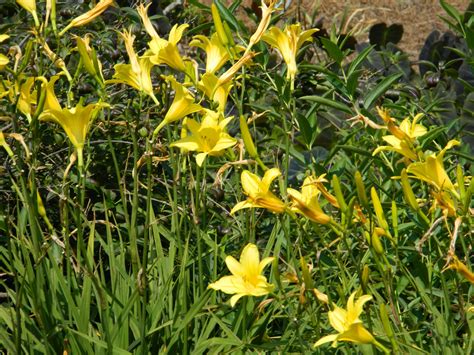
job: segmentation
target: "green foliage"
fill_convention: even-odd
[[[231,353],[365,353],[472,353],[474,324],[472,238],[472,154],[465,117],[472,117],[473,83],[461,75],[457,58],[443,64],[426,61],[428,71],[424,78],[407,65],[406,55],[395,50],[389,40],[354,50],[346,47],[347,36],[334,27],[326,37],[314,32],[290,54],[281,43],[273,44],[269,36],[246,48],[260,21],[283,28],[294,20],[278,9],[260,14],[249,8],[256,26],[249,26],[238,16],[241,0],[230,4],[215,0],[212,16],[220,16],[222,27],[213,25],[210,8],[194,0],[174,17],[169,10],[150,8],[148,14],[167,50],[155,52],[142,14],[133,7],[109,8],[99,18],[59,35],[72,19],[91,9],[85,4],[56,3],[57,10],[45,24],[46,3],[36,3],[41,26],[36,26],[26,7],[9,2],[2,8],[0,33],[10,36],[1,42],[0,62],[0,349],[8,353]],[[275,257],[266,271],[259,270],[275,288],[270,293],[251,297],[252,287],[246,284],[247,294],[231,308],[228,294],[208,289],[208,285],[230,274],[239,281],[239,272],[229,266],[228,256],[238,257],[249,242],[258,246],[261,258]],[[367,344],[352,343],[340,335],[336,348],[313,345],[328,334],[343,334],[332,317],[345,307],[351,294],[373,296],[361,309],[360,322],[353,319],[343,327],[364,327],[375,339]],[[473,67],[473,16],[462,14],[442,0],[447,22],[465,46],[448,49]],[[107,103],[87,122],[84,147],[71,142],[71,132],[81,120],[76,116],[68,130],[44,117],[62,117],[50,102],[54,97],[72,118],[80,105]],[[212,73],[205,73],[209,52],[191,44],[192,34],[210,37],[220,27],[229,41],[224,43],[216,36],[224,64]],[[167,33],[175,23],[191,24],[177,44]],[[85,37],[90,32],[90,54],[78,52],[75,36]],[[291,58],[298,64],[295,79],[288,75]],[[231,83],[226,101],[215,93]],[[202,105],[184,116],[185,103]],[[249,208],[230,213],[233,207],[246,201]],[[279,170],[272,183],[260,177]],[[216,148],[217,137],[226,142],[225,148]],[[189,144],[182,149],[170,145],[179,141]],[[84,164],[76,160],[83,147]],[[137,57],[140,73],[133,64],[133,54]],[[162,121],[168,122],[160,131],[155,130]],[[180,58],[186,70],[177,68]],[[438,79],[428,83],[427,74]]]

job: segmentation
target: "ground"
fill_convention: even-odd
[[[308,22],[313,21],[315,23],[322,19],[325,27],[330,27],[331,22],[339,25],[345,9],[348,16],[352,18],[348,28],[353,28],[357,26],[359,34],[358,39],[363,41],[368,39],[368,29],[375,23],[384,22],[388,25],[396,23],[402,24],[404,28],[404,35],[398,47],[408,53],[411,60],[416,60],[427,36],[434,30],[446,31],[447,27],[441,18],[445,13],[438,0],[354,0],[350,1],[330,0],[286,0],[289,15],[293,14],[300,15],[302,20]],[[447,0],[447,3],[453,6],[463,13],[468,6],[471,0]],[[253,0],[246,0],[242,3],[248,6]],[[209,4],[211,0],[203,1]],[[298,9],[303,10],[298,14]],[[245,16],[243,11],[240,15]]]

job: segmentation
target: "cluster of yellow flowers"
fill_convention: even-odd
[[[275,213],[291,212],[298,213],[315,222],[323,224],[329,223],[331,219],[328,215],[323,212],[318,200],[320,195],[323,194],[329,202],[337,204],[336,199],[326,189],[323,184],[326,181],[323,176],[318,177],[312,176],[308,176],[304,181],[300,192],[291,188],[287,188],[287,194],[292,203],[289,207],[271,191],[270,186],[274,179],[281,175],[279,168],[273,168],[266,171],[262,179],[261,178],[245,169],[241,175],[241,182],[244,193],[247,195],[247,199],[235,205],[231,211],[231,215],[244,208],[265,208]]]
[[[274,257],[266,257],[261,261],[258,250],[256,245],[250,243],[244,248],[238,262],[233,256],[227,256],[225,262],[232,275],[223,277],[208,286],[209,288],[233,295],[230,300],[231,307],[234,307],[238,300],[244,296],[263,296],[272,292],[274,288],[273,284],[268,283],[267,278],[261,274],[265,267],[274,261]],[[373,344],[379,347],[384,348],[363,325],[361,319],[359,318],[363,311],[363,305],[373,298],[369,295],[363,295],[355,302],[356,291],[350,295],[348,300],[346,310],[334,304],[330,305],[332,310],[328,312],[329,323],[339,333],[326,336],[317,341],[314,346],[316,347],[328,342],[332,342],[333,346],[337,346],[337,341],[346,341],[361,344]],[[318,299],[329,305],[328,297],[320,292]]]

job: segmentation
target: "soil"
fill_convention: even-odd
[[[325,28],[330,28],[332,24],[340,25],[345,13],[347,17],[351,19],[347,26],[348,30],[356,28],[358,41],[368,41],[368,29],[374,24],[384,22],[389,26],[396,23],[403,25],[404,31],[403,37],[398,46],[409,55],[411,60],[418,59],[419,52],[429,34],[436,29],[443,32],[449,29],[439,16],[445,16],[445,12],[437,0],[353,0],[349,1],[333,0],[286,0],[286,18],[297,16],[301,22],[306,22],[309,27],[313,23],[318,23],[321,19]],[[466,10],[471,0],[446,0],[447,3],[455,7],[462,13]],[[243,6],[249,6],[255,0],[243,0]],[[239,10],[239,16],[245,21],[245,12]],[[204,3],[210,4],[212,0],[205,0]]]

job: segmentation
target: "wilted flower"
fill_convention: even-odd
[[[191,114],[202,110],[202,107],[198,104],[195,103],[194,98],[188,89],[187,89],[172,76],[167,76],[163,78],[169,81],[175,93],[174,99],[163,120],[155,130],[154,135],[156,136],[163,127],[167,124],[171,122],[177,121]]]
[[[265,266],[272,262],[274,258],[270,257],[264,258],[261,262],[258,250],[255,245],[250,243],[243,250],[240,257],[240,262],[231,256],[227,256],[225,260],[226,264],[233,276],[225,276],[207,287],[229,294],[235,294],[231,298],[230,303],[233,308],[237,301],[244,296],[263,296],[273,291],[274,285],[268,283],[266,277],[262,275]]]
[[[300,192],[294,189],[290,188],[287,189],[287,193],[289,197],[293,202],[292,209],[295,212],[300,213],[311,220],[318,223],[325,224],[329,222],[331,218],[323,212],[319,204],[318,199],[321,192],[317,187],[315,177],[309,175],[304,181]]]
[[[14,154],[7,142],[6,143],[5,137],[1,129],[0,132],[0,146],[2,146],[6,151],[9,156],[12,157],[14,156]]]
[[[234,206],[230,213],[233,214],[237,211],[246,208],[265,208],[273,212],[278,213],[284,212],[286,207],[284,203],[273,194],[270,190],[270,186],[275,178],[281,175],[279,168],[273,168],[266,171],[263,178],[261,179],[256,175],[246,170],[243,171],[241,175],[241,181],[244,192],[248,197],[247,200],[240,202]]]
[[[361,344],[376,343],[375,339],[369,331],[365,329],[359,317],[363,310],[363,305],[373,297],[369,295],[362,295],[355,303],[354,300],[356,292],[353,292],[349,298],[347,304],[347,309],[343,309],[335,305],[333,310],[328,313],[330,325],[339,333],[326,336],[317,341],[314,346],[316,347],[328,342],[333,342],[333,346],[337,346],[337,341],[347,341]]]
[[[125,42],[126,49],[130,59],[130,64],[117,64],[114,66],[115,72],[113,79],[108,81],[108,83],[124,83],[150,96],[158,106],[159,103],[153,92],[153,87],[151,79],[151,70],[153,66],[149,58],[145,56],[138,58],[133,47],[133,43],[135,38],[130,32],[124,31],[121,35]]]
[[[199,167],[201,166],[207,156],[218,156],[223,154],[224,150],[231,147],[236,144],[237,140],[229,135],[226,131],[225,128],[232,118],[232,117],[221,120],[219,120],[220,113],[218,114],[208,110],[201,123],[199,123],[192,119],[186,119],[186,125],[191,134],[170,145],[172,147],[184,148],[189,151],[196,151],[200,153],[196,155],[196,161]]]
[[[179,25],[174,25],[171,30],[167,41],[160,37],[154,28],[147,14],[148,7],[152,4],[150,2],[146,7],[142,4],[140,4],[137,10],[147,32],[152,38],[148,44],[150,49],[145,55],[150,57],[151,62],[156,65],[162,64],[166,64],[172,68],[185,72],[185,65],[179,53],[177,46],[178,42],[180,41],[184,31],[188,26],[188,24]]]
[[[63,128],[77,152],[79,166],[83,167],[83,149],[88,131],[99,110],[108,106],[106,103],[96,103],[85,106],[79,103],[76,107],[70,108],[62,108],[54,92],[54,84],[58,77],[53,77],[46,86],[46,98],[44,110],[38,118],[42,121],[46,121],[58,123]]]
[[[413,161],[417,159],[417,155],[413,148],[414,143],[417,138],[426,134],[428,130],[423,126],[416,123],[424,114],[419,114],[414,117],[412,122],[409,118],[405,118],[402,122],[399,127],[395,126],[393,119],[388,115],[388,111],[385,111],[378,108],[380,114],[388,125],[389,129],[395,134],[382,137],[383,140],[390,144],[390,146],[380,146],[372,153],[375,155],[382,151],[387,150],[394,151]]]
[[[93,21],[97,17],[101,15],[107,8],[113,4],[113,0],[100,0],[95,7],[83,14],[75,18],[61,31],[59,35],[61,36],[72,27],[79,27],[89,23]]]
[[[471,283],[474,284],[474,273],[468,269],[468,267],[463,263],[454,255],[451,260],[450,264],[445,268],[454,270],[460,274]]]
[[[259,42],[262,37],[267,29],[269,25],[271,20],[271,16],[275,9],[276,0],[269,0],[267,6],[266,0],[262,0],[261,5],[262,16],[259,24],[255,32],[249,40],[249,43],[247,47],[246,52],[250,50],[255,43]]]
[[[291,25],[285,27],[284,31],[276,27],[270,28],[267,33],[263,35],[262,39],[273,47],[278,49],[280,53],[287,65],[287,78],[293,82],[297,72],[296,55],[304,42],[312,40],[312,34],[319,30],[313,29],[302,31],[300,23]]]

